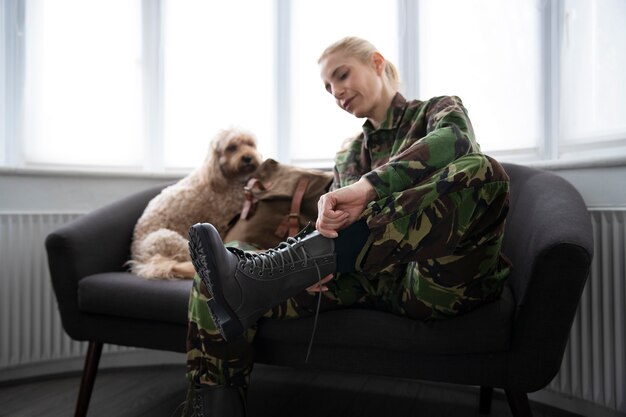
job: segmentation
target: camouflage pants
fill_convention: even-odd
[[[508,178],[498,163],[482,155],[468,155],[456,161],[454,166],[438,171],[416,186],[371,203],[363,214],[370,230],[370,237],[358,259],[359,271],[339,274],[328,285],[329,291],[323,293],[320,311],[358,306],[381,310],[420,320],[439,319],[462,314],[499,297],[509,270],[509,264],[500,253],[504,222],[508,206]],[[196,275],[190,297],[187,366],[187,378],[194,383],[247,386],[253,362],[252,344],[256,329],[251,327],[239,341],[225,342],[213,322],[207,306],[207,290]],[[313,314],[317,304],[317,296],[303,292],[267,312],[265,317],[275,319],[291,319]]]

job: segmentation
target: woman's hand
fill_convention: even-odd
[[[338,231],[352,224],[360,218],[368,203],[376,198],[376,193],[372,185],[365,178],[361,178],[358,182],[322,195],[318,203],[318,217],[316,223],[316,229],[324,236],[328,238],[336,238]]]
[[[324,285],[332,279],[334,278],[334,274],[331,274],[322,279],[321,281],[311,286],[306,289],[307,292],[312,295],[315,293],[324,292],[328,291],[328,287]]]

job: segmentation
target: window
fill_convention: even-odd
[[[364,120],[359,120],[336,106],[334,98],[327,93],[320,78],[317,60],[325,48],[335,41],[345,36],[358,36],[369,40],[392,62],[397,65],[398,61],[398,49],[397,12],[396,3],[385,0],[345,0],[340,2],[333,0],[318,0],[314,2],[297,1],[292,3],[291,79],[290,93],[291,113],[290,159],[296,163],[305,164],[328,163],[328,158],[332,158],[344,140],[359,133]]]
[[[344,0],[340,1],[244,0],[217,2],[201,0],[6,0],[0,3],[0,96],[0,165],[12,167],[50,167],[183,172],[197,165],[204,156],[211,137],[221,128],[240,126],[256,133],[263,156],[301,165],[329,167],[341,141],[359,132],[363,122],[338,109],[321,84],[316,61],[325,46],[347,34],[368,38],[399,68],[406,98],[428,98],[449,93],[460,96],[467,107],[483,151],[505,160],[565,159],[586,156],[626,155],[626,72],[626,25],[626,3],[622,0],[529,0],[504,2],[497,0]]]
[[[512,151],[537,153],[544,133],[542,116],[546,110],[543,104],[541,64],[541,30],[542,12],[535,2],[528,1],[514,2],[503,2],[499,0],[481,0],[468,2],[463,0],[428,0],[419,2],[418,38],[419,64],[419,92],[421,97],[430,97],[442,95],[458,95],[467,108],[483,152]]]
[[[213,132],[221,128],[237,126],[251,130],[258,138],[260,151],[265,155],[275,155],[275,138],[273,112],[275,101],[274,64],[274,24],[273,2],[266,0],[232,0],[221,2],[194,0],[169,0],[163,6],[164,72],[163,79],[164,163],[165,167],[183,167],[198,166],[204,156]]]
[[[563,19],[563,35],[561,41],[561,90],[560,98],[562,114],[561,125],[561,139],[564,150],[568,150],[584,144],[594,144],[610,142],[626,143],[626,2],[619,0],[590,1],[584,0],[568,0],[564,2]]]
[[[26,1],[24,32],[28,34],[25,38],[24,106],[22,116],[22,150],[24,160],[32,164],[62,164],[140,167],[143,159],[141,120],[142,86],[141,62],[140,1],[118,0],[111,1],[55,0],[54,2],[38,1]]]

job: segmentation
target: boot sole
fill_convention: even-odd
[[[232,340],[242,335],[244,330],[242,325],[235,313],[224,298],[222,289],[218,279],[211,280],[211,271],[217,271],[217,266],[213,254],[204,249],[210,246],[210,240],[207,232],[200,223],[191,227],[189,231],[189,246],[191,259],[195,269],[210,294],[207,304],[213,320],[224,340]]]

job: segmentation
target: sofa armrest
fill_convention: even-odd
[[[98,273],[120,271],[124,269],[124,263],[129,259],[131,242],[135,224],[148,203],[164,186],[158,186],[132,195],[89,213],[65,225],[48,235],[45,242],[51,279],[65,330],[74,339],[81,340],[81,320],[78,308],[78,281],[84,277]]]
[[[525,392],[531,392],[542,388],[552,380],[559,370],[571,327],[589,271],[593,252],[593,236],[589,214],[584,201],[576,189],[564,179],[553,173],[525,167],[506,166],[512,179],[511,208],[507,222],[504,251],[513,260],[513,269],[509,281],[517,306],[513,329],[511,350],[508,360],[510,384]]]
[[[513,330],[510,354],[508,360],[510,384],[518,387],[525,392],[531,392],[541,389],[550,383],[559,371],[570,334],[571,328],[588,275],[592,256],[590,252],[584,247],[569,243],[559,243],[540,254],[534,267],[533,278],[526,290],[526,297],[518,308]]]

